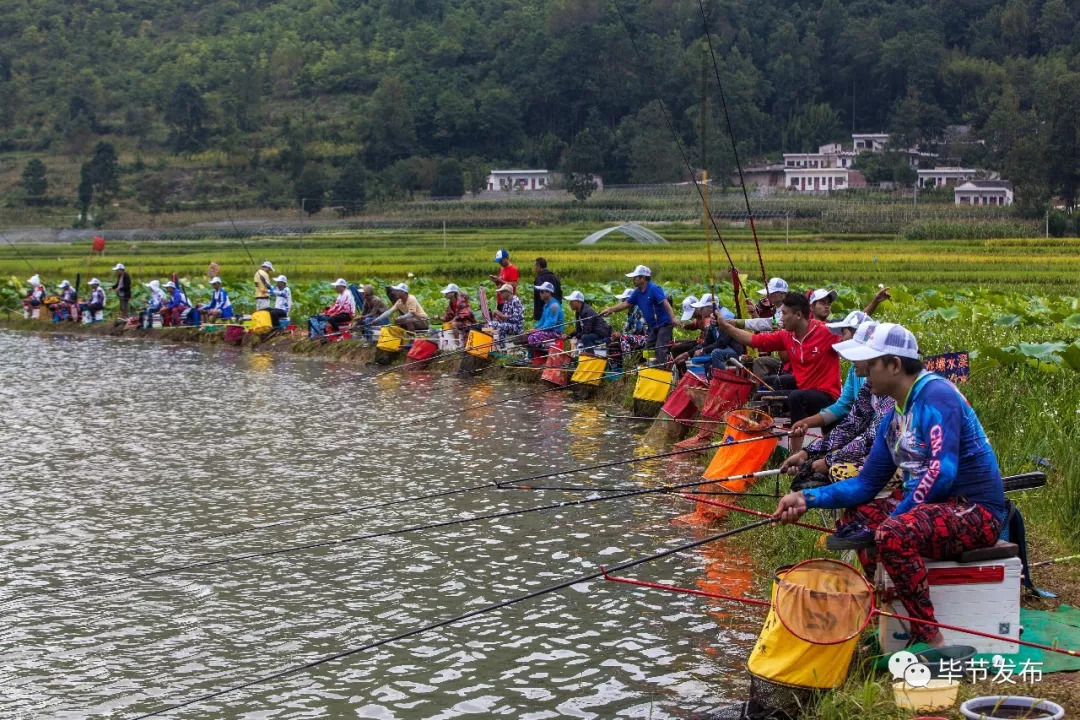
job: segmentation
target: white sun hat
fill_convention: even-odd
[[[167,288],[176,288],[175,282],[169,281],[162,287]]]
[[[70,282],[66,280],[64,280],[59,284],[58,288],[66,288],[71,287]]]
[[[286,282],[287,284],[287,277],[284,275],[280,275],[273,279],[274,282]]]
[[[626,289],[615,298],[622,301],[627,301],[633,293],[635,291],[632,289]]]
[[[545,282],[540,285],[534,285],[535,290],[544,291],[554,294],[555,290],[553,285],[549,282]]]
[[[783,278],[771,278],[768,282],[766,289],[760,290],[757,292],[761,295],[767,295],[776,292],[789,292],[789,285]]]
[[[646,266],[642,265],[638,265],[632,272],[626,274],[625,276],[630,278],[642,276],[647,277],[651,277],[651,270]]]
[[[117,263],[112,269],[113,271],[124,270],[126,269],[124,264],[120,263]]]
[[[160,282],[156,279],[145,285],[154,290],[161,290]]]
[[[582,292],[578,291],[574,291],[565,299],[568,301],[574,301],[585,302],[585,297]]]
[[[680,319],[684,322],[688,321],[693,315],[695,311],[695,304],[698,300],[696,296],[690,295],[682,301],[682,307],[683,313]]]
[[[865,342],[850,341],[833,347],[845,358],[854,361],[864,361],[887,355],[893,355],[904,358],[919,359],[918,341],[911,332],[899,324],[891,323],[882,323],[865,330]],[[858,329],[863,331],[863,325]]]
[[[262,268],[266,268],[272,270],[274,270],[272,263],[269,261],[264,261],[261,266]]]
[[[40,285],[40,276],[36,274],[28,279],[28,284],[33,285]]]
[[[404,283],[398,283],[400,284],[390,286],[389,288],[400,292],[409,293],[409,287]]]
[[[339,278],[333,283],[333,287],[347,287],[347,283],[343,278]]]
[[[455,283],[451,283],[442,289],[441,294],[446,295],[452,293],[461,293],[460,289]]]
[[[222,284],[222,280],[217,275],[210,280],[210,285],[217,284]]]
[[[91,285],[100,285],[100,282],[98,278],[91,278],[88,284]]]
[[[841,320],[825,324],[835,334],[840,334],[840,330],[847,329],[856,330],[861,325],[871,319],[862,310],[853,310]]]

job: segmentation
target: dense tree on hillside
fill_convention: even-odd
[[[295,186],[295,193],[298,205],[302,207],[309,215],[319,212],[324,206],[327,189],[326,175],[321,166],[314,164],[310,164],[305,167],[296,181]]]
[[[463,164],[471,188],[481,181],[470,167],[526,165],[565,170],[587,159],[607,182],[661,182],[686,177],[677,145],[681,142],[695,166],[705,150],[711,175],[726,180],[734,163],[710,60],[705,52],[698,3],[663,0],[627,0],[621,4],[632,36],[648,66],[643,68],[614,6],[599,0],[415,0],[328,2],[269,0],[256,6],[195,0],[182,3],[112,4],[74,16],[59,0],[12,0],[0,20],[0,151],[67,154],[81,162],[101,136],[129,135],[146,152],[194,153],[206,149],[249,158],[261,150],[266,162],[243,177],[260,196],[287,197],[306,160],[340,167],[358,153],[369,171],[370,191],[408,193],[432,188],[435,157],[476,158]],[[1077,196],[1074,74],[1080,71],[1080,8],[1070,0],[707,0],[704,4],[736,139],[747,164],[846,138],[852,132],[893,131],[897,142],[936,148],[943,125],[970,125],[974,140],[986,140],[986,162],[1015,181],[1021,194]],[[1043,129],[1037,138],[1023,137],[1051,162],[1030,168],[1002,143],[1007,93],[1014,93],[1021,127]],[[710,120],[699,128],[703,86],[709,96]],[[654,92],[654,82],[675,131],[668,127]]]
[[[111,143],[100,142],[95,146],[93,154],[88,166],[89,178],[92,185],[94,197],[100,209],[105,207],[115,195],[119,189],[119,161],[114,147]]]
[[[431,192],[434,197],[460,198],[464,193],[464,176],[461,165],[456,159],[449,158],[440,162],[436,169],[435,181]]]
[[[40,159],[34,158],[27,162],[21,177],[21,183],[25,196],[26,204],[40,204],[44,202],[48,186],[46,174],[46,166]]]
[[[343,213],[348,214],[356,213],[363,209],[366,197],[366,180],[367,172],[359,158],[354,156],[343,168],[333,186],[330,203],[341,208]]]

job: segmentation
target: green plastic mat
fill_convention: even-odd
[[[1062,605],[1055,611],[1020,609],[1020,621],[1023,631],[1021,638],[1023,640],[1080,652],[1080,609],[1067,605]],[[1017,653],[1006,656],[1018,669],[1026,661],[1039,668],[1043,674],[1080,670],[1080,658],[1021,645]],[[976,655],[976,660],[986,660],[989,667],[993,655]]]

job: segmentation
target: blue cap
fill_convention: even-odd
[[[499,249],[496,254],[494,260],[497,264],[501,262],[505,259],[509,259],[509,255],[508,251],[504,249]]]

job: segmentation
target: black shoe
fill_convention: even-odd
[[[853,522],[838,528],[834,534],[827,537],[825,545],[827,549],[832,551],[861,550],[875,546],[875,532],[857,522]]]

